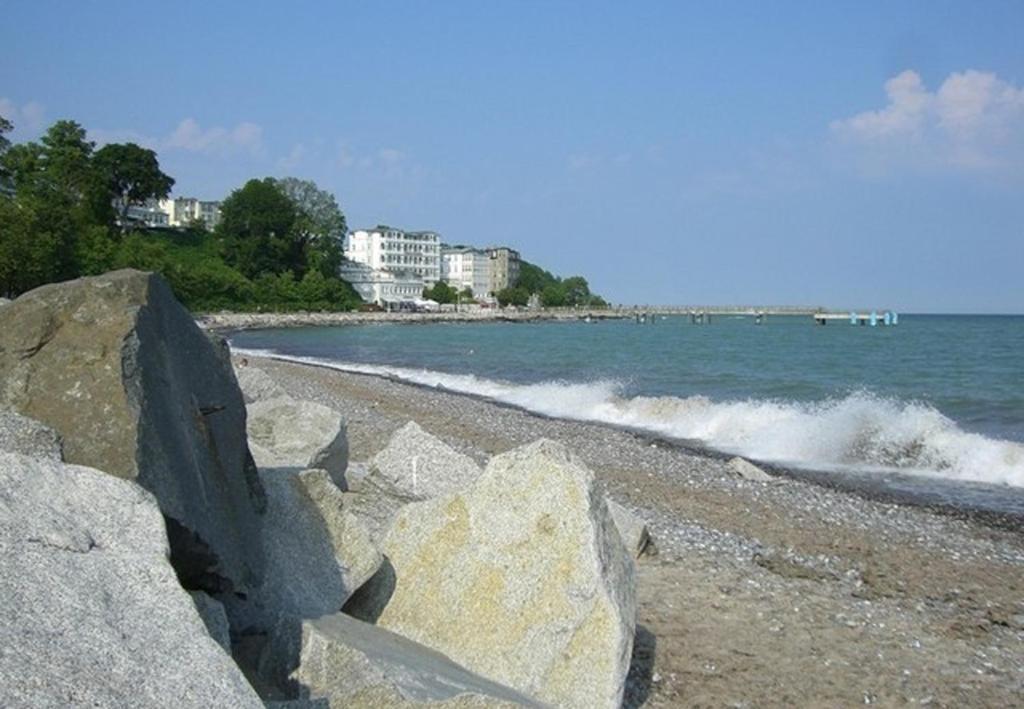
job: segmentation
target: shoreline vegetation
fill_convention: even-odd
[[[169,196],[176,180],[161,170],[156,152],[132,143],[110,143],[98,148],[80,124],[70,120],[57,120],[39,140],[13,144],[5,137],[15,126],[0,115],[0,297],[14,298],[41,285],[128,268],[157,272],[167,280],[179,301],[192,311],[225,310],[236,312],[348,312],[366,305],[349,282],[340,277],[348,224],[334,195],[311,181],[292,177],[251,179],[224,198],[216,226],[194,217],[182,227],[149,227],[132,212]],[[492,299],[502,306],[525,306],[533,299],[547,307],[608,307],[581,275],[561,278],[527,261],[521,261],[518,281],[494,294],[459,292],[441,279],[421,293],[441,304]]]

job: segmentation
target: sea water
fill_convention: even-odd
[[[921,490],[943,490],[946,497],[995,485],[981,496],[1000,497],[998,487],[1008,492],[1006,510],[1024,512],[1024,316],[901,316],[897,327],[862,326],[836,321],[820,327],[809,317],[769,317],[760,326],[750,317],[714,317],[710,324],[693,324],[688,317],[659,317],[647,325],[628,320],[581,322],[387,324],[249,331],[231,337],[234,347],[473,394],[550,416],[613,424],[790,468],[874,479],[892,487],[906,486],[906,475],[963,483],[961,487],[923,486]]]

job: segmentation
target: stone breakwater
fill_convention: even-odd
[[[195,320],[203,328],[214,331],[234,331],[250,329],[281,328],[315,326],[332,326],[375,323],[475,322],[495,321],[501,322],[569,321],[583,319],[621,319],[631,317],[628,313],[606,310],[525,310],[503,309],[478,309],[455,312],[415,313],[363,312],[323,313],[311,312],[283,313],[210,313],[198,315]]]
[[[233,363],[223,339],[198,328],[158,276],[124,271],[37,289],[0,310],[0,706],[379,707],[853,706],[860,705],[1013,706],[1024,692],[1024,542],[1018,532],[852,496],[763,472],[745,461],[702,456],[618,429],[534,416],[479,400],[373,377],[258,358]]]
[[[245,366],[236,373],[224,340],[200,330],[157,275],[122,271],[38,289],[0,307],[0,628],[0,705],[7,707],[72,706],[258,707],[268,703],[339,707],[472,706],[619,707],[625,698],[636,633],[636,561],[646,527],[627,510],[613,507],[590,469],[569,448],[543,439],[494,456],[482,466],[410,422],[368,460],[351,464],[346,420],[336,408],[288,392],[264,372]]]

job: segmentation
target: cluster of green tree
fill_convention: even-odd
[[[129,266],[163,274],[184,304],[194,310],[228,309],[237,310],[349,310],[362,302],[350,285],[336,276],[343,257],[341,242],[347,225],[334,197],[311,182],[293,178],[250,180],[223,203],[221,224],[210,234],[202,222],[174,231],[137,228],[130,216],[130,207],[168,196],[175,180],[161,171],[155,152],[133,144],[108,144],[97,150],[80,124],[64,120],[56,122],[39,141],[11,145],[6,136],[14,126],[0,116],[0,294],[12,297],[43,284]]]
[[[509,305],[526,306],[532,295],[537,294],[543,307],[578,307],[601,308],[607,307],[606,301],[598,295],[591,293],[586,279],[581,276],[574,276],[562,279],[529,262],[521,261],[519,278],[515,286],[504,289],[495,295],[502,306]]]
[[[468,287],[464,288],[461,292],[443,281],[437,281],[432,288],[425,288],[423,292],[424,298],[433,300],[441,304],[449,304],[461,302],[466,303],[474,301],[474,295],[472,289]]]

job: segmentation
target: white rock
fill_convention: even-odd
[[[734,457],[728,461],[727,466],[735,473],[746,480],[760,482],[772,482],[774,478],[752,463],[740,457]]]
[[[399,511],[382,550],[393,565],[396,583],[378,624],[438,650],[469,669],[552,705],[571,707],[618,707],[622,700],[635,629],[635,564],[617,532],[603,495],[585,466],[560,444],[542,440],[494,458],[475,484],[463,492],[407,505]]]
[[[331,408],[309,401],[298,401],[285,396],[274,399],[254,402],[248,406],[247,431],[251,451],[259,468],[292,468],[301,470],[313,468],[326,470],[341,489],[346,489],[345,472],[347,466],[348,450],[346,428],[342,417]]]
[[[0,626],[0,707],[102,706],[259,707],[263,705],[229,655],[208,635],[190,595],[182,589],[167,557],[169,549],[164,530],[164,520],[153,496],[137,485],[88,468],[0,452]]]
[[[387,446],[370,460],[371,474],[378,475],[401,493],[417,499],[425,499],[451,493],[471,486],[483,471],[469,456],[457,452],[438,438],[424,431],[417,423],[411,421],[393,434]]]
[[[287,396],[285,392],[276,381],[260,368],[249,365],[235,366],[235,373],[246,404]]]
[[[9,410],[0,410],[0,450],[17,453],[59,461],[63,461],[63,444],[59,435],[51,428],[35,420]]]

